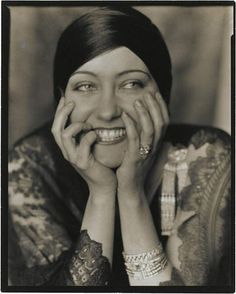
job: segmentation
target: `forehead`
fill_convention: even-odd
[[[121,47],[108,51],[96,57],[84,64],[76,70],[87,71],[91,71],[95,73],[106,72],[110,73],[110,74],[114,73],[118,73],[124,71],[132,69],[137,69],[149,72],[148,69],[142,60],[134,53],[129,49],[126,47]]]

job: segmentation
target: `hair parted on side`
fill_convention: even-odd
[[[54,95],[57,103],[61,96],[61,91],[64,92],[69,79],[72,73],[86,62],[107,51],[123,46],[127,47],[137,55],[147,66],[155,80],[166,103],[168,104],[170,96],[172,80],[170,55],[164,40],[158,28],[151,22],[149,18],[133,8],[128,6],[108,6],[96,8],[84,14],[67,27],[61,36],[58,43],[54,61]]]

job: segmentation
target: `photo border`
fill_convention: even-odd
[[[232,227],[232,278],[233,284],[229,286],[215,287],[217,286],[142,286],[118,287],[112,287],[108,286],[104,287],[88,286],[90,287],[78,286],[8,286],[8,241],[8,230],[7,232],[8,224],[8,171],[7,167],[8,141],[8,96],[9,62],[10,28],[10,14],[8,8],[17,6],[52,7],[94,6],[113,5],[153,6],[233,6],[233,28],[235,28],[235,1],[2,1],[2,31],[2,47],[2,66],[1,73],[2,77],[1,98],[2,105],[1,130],[2,148],[1,152],[2,158],[1,164],[2,176],[1,194],[2,204],[1,227],[2,231],[1,242],[2,240],[1,253],[2,266],[1,269],[1,291],[4,292],[95,292],[99,293],[104,292],[145,293],[234,293],[235,289],[235,227],[234,223],[235,215],[235,203],[233,200],[231,208],[233,229]],[[232,168],[232,189],[231,196],[235,195],[235,110],[235,42],[235,35],[231,36],[231,115],[231,141],[232,153],[231,158]]]

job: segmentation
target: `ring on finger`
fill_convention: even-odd
[[[149,144],[142,145],[141,143],[139,150],[139,154],[140,154],[142,158],[146,158],[150,153],[152,149],[151,145]]]

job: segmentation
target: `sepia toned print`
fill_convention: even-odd
[[[202,286],[223,287],[232,286],[231,257],[232,251],[230,169],[231,150],[230,121],[229,55],[231,27],[231,7],[138,6],[126,5],[62,7],[10,7],[11,20],[9,102],[9,163],[8,167],[9,243],[9,286],[102,286],[117,289],[133,286]],[[27,34],[18,35],[17,25],[21,24]],[[29,52],[29,61],[19,58]],[[48,20],[53,20],[51,26],[45,31]]]

